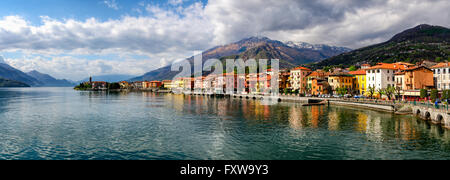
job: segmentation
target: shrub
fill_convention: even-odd
[[[420,98],[423,98],[421,99],[428,97],[427,90],[425,89],[420,89]]]
[[[432,91],[431,89],[430,98],[433,102],[437,100],[436,99],[440,98],[438,96],[438,90],[434,89]]]

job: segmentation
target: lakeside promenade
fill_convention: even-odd
[[[290,102],[302,104],[306,106],[311,105],[335,105],[348,106],[369,109],[379,111],[389,112],[401,115],[411,114],[419,117],[434,124],[438,124],[450,130],[450,106],[439,104],[437,105],[425,102],[409,101],[393,101],[395,100],[388,101],[376,99],[366,99],[344,98],[330,98],[308,97],[302,97],[294,95],[281,95],[277,96],[244,94],[213,94],[190,92],[180,94],[200,96],[223,97],[245,99],[262,100],[274,102]]]

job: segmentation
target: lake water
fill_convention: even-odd
[[[144,159],[211,160],[230,159],[234,160],[319,159],[450,159],[450,131],[408,115],[401,116],[361,109],[335,106],[307,107],[291,103],[284,103],[268,106],[254,100],[217,98],[136,92],[130,93],[81,92],[66,88],[0,88],[0,159]]]

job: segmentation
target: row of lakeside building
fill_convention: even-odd
[[[359,69],[355,71],[351,71],[348,69],[336,68],[329,71],[319,70],[314,71],[305,67],[298,67],[291,69],[283,69],[278,72],[278,78],[279,92],[284,93],[294,93],[315,95],[334,94],[338,94],[338,91],[344,89],[347,94],[368,96],[368,90],[370,86],[377,91],[383,89],[394,87],[399,90],[404,97],[416,97],[420,96],[420,89],[436,89],[441,90],[450,89],[450,63],[435,63],[427,61],[416,64],[412,64],[403,62],[391,63],[379,63],[373,66],[366,64],[361,65]],[[227,93],[226,84],[234,84],[234,87],[238,87],[238,84],[243,84],[245,88],[239,91],[235,88],[233,93],[244,94],[262,94],[271,93],[271,81],[274,74],[270,68],[266,73],[255,73],[245,74],[225,73],[219,76],[215,76],[211,75],[194,78],[190,77],[183,77],[172,80],[156,81],[119,82],[121,89],[137,89],[141,90],[150,89],[164,89],[174,91],[193,91],[205,93]],[[93,82],[92,86],[105,87],[104,82]],[[374,95],[379,96],[376,92]]]

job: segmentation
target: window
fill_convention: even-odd
[[[377,73],[380,73],[380,70],[378,68]]]
[[[389,69],[388,71],[387,69],[387,73],[390,73]]]
[[[396,77],[392,77],[392,81],[396,81],[393,79]]]

